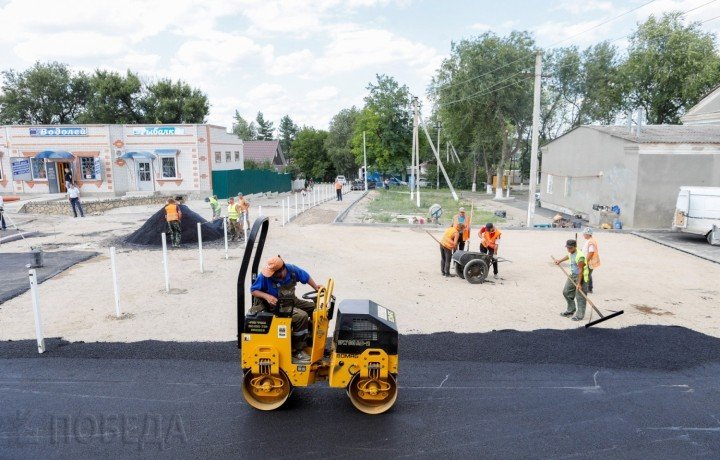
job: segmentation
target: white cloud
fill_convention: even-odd
[[[303,49],[303,50],[285,55],[276,57],[271,61],[267,68],[268,73],[275,76],[293,74],[298,74],[302,73],[311,66],[314,59],[313,53],[307,49]]]
[[[328,100],[336,97],[339,93],[339,89],[334,86],[325,86],[318,89],[311,91],[306,94],[306,101],[313,102],[318,102]]]
[[[274,98],[280,97],[285,95],[285,91],[282,85],[271,83],[263,83],[248,91],[246,95],[249,100],[258,100]]]
[[[13,51],[24,60],[30,62],[40,60],[90,59],[115,56],[126,50],[125,42],[122,37],[115,37],[104,35],[91,31],[67,31],[65,32],[42,35],[38,35],[22,40],[13,47]]]
[[[586,0],[582,1],[572,0],[560,0],[555,6],[550,9],[553,11],[567,12],[575,15],[598,11],[605,12],[612,12],[616,10],[616,7],[614,6],[612,1],[602,0]]]

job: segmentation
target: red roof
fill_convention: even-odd
[[[279,146],[279,140],[273,140],[267,141],[262,140],[258,141],[244,141],[243,146],[244,157],[245,161],[251,160],[259,164],[269,161],[273,164],[279,165],[283,165],[286,163]]]

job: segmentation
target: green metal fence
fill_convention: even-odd
[[[226,171],[213,171],[212,175],[213,193],[222,199],[237,195],[237,193],[249,194],[265,192],[286,192],[291,190],[291,174],[280,174],[273,171],[263,170],[228,170]]]

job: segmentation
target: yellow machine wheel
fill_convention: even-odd
[[[244,373],[242,387],[243,395],[248,404],[257,409],[267,411],[273,410],[279,408],[288,398],[292,391],[292,386],[288,378],[285,373],[281,371],[279,376],[267,374],[253,374],[250,370]]]
[[[347,388],[347,393],[353,405],[359,410],[367,414],[380,414],[385,412],[393,406],[397,398],[397,383],[395,378],[392,374],[388,374],[388,381],[369,378],[361,378],[357,373],[351,380]]]

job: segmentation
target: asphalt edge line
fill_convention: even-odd
[[[720,261],[715,260],[687,250],[663,242],[643,235],[638,232],[631,232],[632,235],[642,238],[647,240],[670,248],[702,259],[713,263],[720,264]]]
[[[360,201],[369,194],[369,190],[365,190],[363,194],[354,201],[344,210],[339,213],[335,218],[331,224],[343,223],[343,221],[347,216],[351,209]]]

